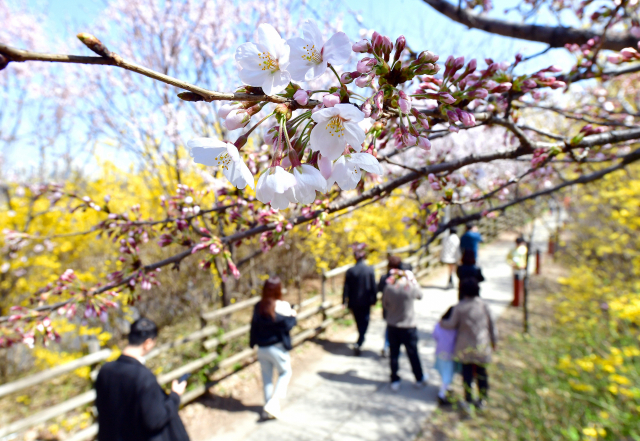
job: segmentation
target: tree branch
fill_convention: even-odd
[[[590,39],[601,34],[588,29],[579,29],[563,27],[523,24],[495,19],[479,15],[457,7],[445,0],[422,0],[427,4],[449,18],[468,27],[479,29],[492,34],[549,44],[552,48],[564,47],[565,44],[584,44]],[[637,39],[628,34],[616,34],[608,36],[601,48],[618,51],[628,47],[634,47],[637,43]]]
[[[114,54],[111,58],[102,57],[38,53],[14,48],[0,42],[0,54],[5,55],[11,62],[41,61],[48,62],[105,65],[119,67],[185,90],[198,94],[207,102],[220,101],[270,102],[275,103],[293,103],[293,100],[276,95],[236,93],[223,93],[209,90],[127,61]],[[297,108],[312,108],[319,103],[313,99],[305,106],[301,106],[296,103]]]

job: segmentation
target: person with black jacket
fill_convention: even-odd
[[[286,396],[287,387],[292,375],[291,362],[289,352],[292,348],[290,331],[296,324],[296,311],[292,309],[289,303],[282,300],[282,292],[281,281],[277,276],[267,279],[263,287],[262,298],[256,305],[254,309],[250,332],[250,347],[258,346],[258,360],[261,366],[265,398],[262,419],[272,419],[280,417],[280,400]],[[274,388],[273,381],[273,369],[278,371],[278,379]]]
[[[484,281],[485,279],[482,273],[481,268],[476,265],[476,260],[475,255],[471,249],[467,249],[464,253],[462,259],[462,264],[457,269],[456,273],[460,281],[470,278],[475,279],[479,283]],[[459,301],[462,300],[460,293],[459,294]]]
[[[365,263],[365,251],[362,249],[355,249],[354,254],[357,263],[346,272],[343,293],[343,304],[348,306],[354,317],[359,335],[357,342],[354,347],[354,351],[356,355],[360,355],[365,336],[369,323],[371,306],[377,302],[377,285],[375,279],[374,269]]]
[[[180,395],[185,391],[186,381],[178,383],[175,379],[172,384],[172,392],[167,395],[158,383],[155,376],[144,364],[144,356],[150,352],[155,345],[158,329],[154,321],[141,317],[132,324],[128,338],[129,343],[116,361],[107,363],[100,369],[95,385],[96,393],[96,405],[98,413],[98,441],[188,441],[189,437],[179,416]]]
[[[382,276],[379,281],[377,291],[383,293],[386,286],[386,280],[391,275],[391,269],[412,270],[412,265],[401,261],[400,257],[394,255],[388,254],[388,269],[387,273]],[[385,340],[383,348],[381,353],[382,358],[386,358],[389,354],[389,349],[390,345],[389,340],[388,330],[389,329],[385,328]],[[386,319],[386,311],[383,306],[383,319]]]

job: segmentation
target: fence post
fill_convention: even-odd
[[[539,249],[536,249],[536,272],[535,270],[536,275],[540,275],[541,273],[541,254]]]

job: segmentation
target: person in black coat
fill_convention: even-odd
[[[144,317],[133,322],[128,338],[129,343],[116,361],[107,363],[100,369],[95,385],[96,393],[96,405],[98,412],[98,441],[188,441],[189,437],[179,416],[180,395],[184,393],[186,381],[179,383],[175,380],[172,384],[172,392],[167,395],[158,383],[156,377],[144,364],[144,357],[155,345],[158,329],[154,322]]]
[[[354,317],[359,335],[354,351],[356,355],[360,355],[365,336],[369,323],[371,306],[375,304],[377,300],[377,285],[375,279],[374,269],[365,262],[365,251],[361,249],[354,252],[354,256],[357,262],[353,267],[349,268],[345,276],[343,295],[343,304],[348,306]]]
[[[476,261],[475,254],[472,249],[466,249],[463,255],[462,260],[462,264],[457,269],[456,273],[460,281],[469,278],[475,279],[478,283],[484,281],[485,279],[482,273],[481,268],[476,265]],[[459,295],[459,300],[461,300],[460,293]]]
[[[261,417],[263,419],[272,419],[280,417],[280,400],[286,396],[287,387],[292,375],[290,355],[288,351],[292,349],[290,334],[291,329],[297,324],[296,311],[292,309],[289,303],[282,300],[282,291],[281,282],[278,277],[271,277],[264,283],[261,301],[255,305],[250,330],[250,347],[258,346],[257,356],[261,367],[265,399],[265,403]],[[273,385],[273,373],[274,369],[278,372],[277,384]]]

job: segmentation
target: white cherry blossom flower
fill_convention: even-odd
[[[308,164],[304,164],[293,168],[293,174],[296,180],[296,185],[292,187],[294,200],[303,204],[310,204],[314,202],[316,198],[316,191],[322,192],[326,191],[327,182],[319,170]]]
[[[351,54],[351,44],[346,34],[342,32],[336,33],[325,43],[321,33],[314,21],[307,20],[302,26],[303,38],[293,38],[287,41],[292,51],[288,70],[295,81],[309,81],[317,78],[324,74],[327,69],[329,63],[333,65],[341,65],[347,62]]]
[[[213,138],[200,137],[189,140],[187,144],[191,151],[190,153],[196,163],[211,166],[216,166],[220,167],[225,177],[237,188],[242,189],[248,185],[252,188],[255,188],[254,177],[240,155],[238,149],[232,144]]]
[[[313,114],[312,119],[318,124],[312,129],[310,139],[310,146],[313,151],[320,151],[321,155],[331,160],[335,160],[339,158],[348,143],[357,153],[361,150],[365,137],[365,131],[357,124],[365,118],[364,113],[354,106],[350,104],[336,104],[334,107],[322,109]]]
[[[290,202],[296,203],[295,198],[291,189],[297,182],[293,174],[289,173],[279,166],[266,169],[259,178],[256,189],[256,196],[258,200],[266,204],[268,203],[275,209],[286,209]]]
[[[276,30],[270,24],[260,24],[257,31],[257,43],[250,42],[242,44],[236,51],[235,58],[241,68],[239,76],[243,83],[251,86],[262,87],[265,94],[270,95],[278,93],[286,88],[291,78],[290,74],[286,70],[289,63],[289,47]]]
[[[384,173],[383,169],[376,158],[372,155],[368,153],[354,153],[356,154],[345,155],[341,156],[334,164],[331,176],[328,180],[327,190],[335,181],[343,191],[355,189],[362,176],[361,169],[374,174],[380,175]]]

